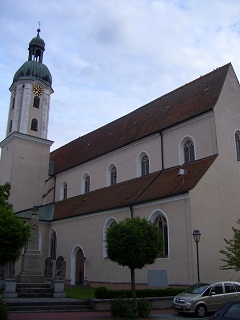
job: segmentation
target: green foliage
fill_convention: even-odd
[[[233,233],[234,233],[233,238],[233,239],[228,240],[224,238],[225,244],[226,242],[225,251],[224,249],[220,250],[220,253],[226,256],[226,259],[220,259],[226,263],[225,265],[220,267],[223,270],[234,269],[235,271],[239,271],[240,269],[240,230],[236,228],[232,227]],[[240,225],[240,219],[238,219],[236,223]]]
[[[123,318],[134,319],[134,315],[133,304],[130,300],[116,299],[117,300],[113,300],[111,306],[111,316],[115,318]]]
[[[9,313],[8,306],[8,305],[4,303],[2,299],[0,297],[0,319],[3,320],[7,320],[8,318]]]
[[[156,225],[144,219],[137,217],[134,218],[128,218],[116,224],[114,224],[106,231],[107,252],[109,259],[123,266],[127,266],[131,269],[141,269],[147,265],[153,263],[161,250],[162,244],[162,237],[160,232]]]
[[[5,183],[4,185],[0,185],[0,207],[11,208],[12,206],[12,205],[8,203],[8,199],[10,195],[10,193],[11,187],[9,183]]]
[[[115,318],[120,318],[135,319],[135,314],[133,304],[130,300],[121,299],[117,299],[112,301],[111,308],[111,316]],[[141,318],[146,318],[150,315],[150,311],[151,311],[149,302],[143,299],[137,301],[138,312],[138,316]]]
[[[146,318],[150,315],[151,311],[150,303],[146,300],[145,299],[141,299],[137,301],[138,309],[138,314],[140,318]]]
[[[65,287],[65,291],[67,299],[68,298],[81,300],[85,300],[94,299],[95,297],[95,288],[87,287]]]
[[[160,297],[175,296],[184,291],[186,289],[184,288],[168,288],[166,289],[146,289],[136,290],[136,294],[138,298],[156,297]],[[98,299],[108,299],[127,298],[131,298],[132,296],[132,291],[130,290],[112,290],[108,289],[105,287],[99,287],[95,289],[95,297]]]
[[[106,287],[102,286],[101,286],[97,288],[96,287],[94,294],[97,299],[108,299],[113,297],[109,297],[109,291]]]
[[[10,194],[10,184],[6,184],[0,187],[0,244],[1,242],[0,251],[0,261],[2,266],[8,262],[17,260],[21,254],[22,249],[29,239],[30,235],[30,229],[29,225],[24,224],[22,220],[15,215],[14,215],[12,207],[8,202],[8,198]]]

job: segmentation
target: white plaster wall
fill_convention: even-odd
[[[214,119],[214,114],[211,112],[209,113],[180,125],[167,130],[163,132],[164,161],[165,168],[173,167],[181,164],[180,159],[180,143],[184,137],[191,137],[194,142],[195,152],[195,156],[196,160],[212,155],[217,153],[216,134]]]
[[[57,232],[58,236],[58,249],[57,256],[63,255],[66,260],[67,266],[66,279],[72,281],[71,266],[71,252],[76,246],[80,246],[83,250],[89,266],[85,268],[85,274],[90,281],[99,282],[120,282],[130,283],[130,272],[128,268],[119,266],[108,259],[104,259],[103,252],[103,232],[105,223],[110,217],[120,221],[125,218],[130,216],[130,212],[129,207],[125,209],[100,213],[91,215],[82,216],[69,220],[52,222],[51,224]],[[166,216],[169,224],[169,258],[163,259],[157,259],[155,264],[148,266],[142,270],[137,270],[136,275],[136,283],[147,283],[148,270],[167,270],[168,274],[169,283],[176,284],[187,284],[192,283],[192,255],[191,223],[189,209],[189,199],[184,197],[161,202],[152,203],[148,205],[136,206],[133,209],[134,215],[149,219],[150,215],[156,210],[162,210]]]
[[[231,239],[233,238],[232,226],[237,227],[236,221],[240,216],[239,212],[240,204],[239,189],[240,191],[240,163],[236,161],[236,157],[234,137],[235,130],[240,127],[240,95],[239,84],[232,69],[229,74],[223,88],[222,94],[215,108],[215,113],[217,137],[217,141],[219,154],[216,160],[212,166],[201,180],[197,187],[191,192],[191,200],[193,229],[196,228],[200,230],[202,234],[201,241],[199,244],[200,264],[200,272],[207,276],[201,280],[223,279],[230,280],[240,280],[239,274],[234,271],[220,271],[220,266],[224,264],[221,259],[226,257],[218,252],[220,249],[224,249],[225,245],[224,238]]]
[[[11,185],[11,192],[9,200],[13,205],[15,211],[18,211],[38,205],[42,205],[42,197],[45,192],[45,181],[48,177],[49,157],[49,153],[51,142],[46,140],[33,140],[29,137],[13,133],[15,134],[7,139],[13,138],[3,147],[1,155],[1,162],[0,166],[1,170],[1,182],[4,183],[8,181]]]
[[[137,159],[139,154],[143,151],[149,155],[150,161],[150,172],[160,171],[162,167],[161,154],[161,140],[159,135],[155,135],[155,136],[141,141],[126,147],[82,165],[57,175],[56,180],[56,201],[60,200],[61,189],[64,181],[66,181],[68,185],[68,197],[72,197],[80,194],[83,192],[81,187],[82,179],[85,173],[89,174],[91,179],[90,186],[90,191],[105,187],[107,184],[106,176],[108,167],[113,162],[117,168],[117,183],[132,179],[137,177]]]

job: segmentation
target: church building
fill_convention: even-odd
[[[11,182],[11,195],[9,200],[13,205],[15,213],[24,219],[30,219],[33,207],[37,207],[40,225],[39,249],[42,256],[42,269],[47,256],[55,261],[58,256],[64,256],[66,263],[66,281],[72,285],[81,283],[86,276],[91,285],[118,283],[130,283],[130,269],[118,265],[109,260],[106,252],[105,235],[108,228],[128,217],[139,216],[156,224],[163,233],[163,246],[155,263],[136,271],[136,283],[141,284],[161,285],[161,281],[171,285],[188,285],[198,281],[196,245],[193,238],[193,230],[199,230],[201,237],[198,244],[200,281],[239,280],[239,274],[232,270],[224,271],[219,268],[225,263],[220,258],[226,258],[218,252],[225,247],[224,237],[230,240],[233,236],[232,229],[240,215],[240,86],[232,65],[228,63],[172,91],[120,118],[72,141],[50,153],[50,148],[53,142],[47,138],[50,104],[50,97],[53,93],[51,73],[43,63],[45,45],[38,28],[37,35],[30,41],[28,59],[15,73],[10,89],[10,101],[6,137],[1,143],[0,184]]]

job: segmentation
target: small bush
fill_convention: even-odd
[[[109,297],[109,291],[106,287],[102,286],[97,288],[96,287],[94,294],[97,299],[108,299]]]
[[[111,316],[114,318],[136,319],[132,300],[118,299],[116,299],[112,301],[111,310]],[[151,311],[149,302],[143,299],[137,301],[138,311],[138,316],[141,318],[147,318],[150,314]]]
[[[115,318],[123,318],[134,319],[134,314],[133,305],[132,301],[128,300],[118,299],[116,299],[112,301],[111,308],[111,316]]]
[[[0,299],[0,320],[7,320],[8,318],[9,313],[8,309],[8,305],[4,303],[2,299]]]
[[[137,301],[138,309],[138,314],[140,318],[146,318],[150,315],[151,311],[150,304],[147,300],[142,299]]]

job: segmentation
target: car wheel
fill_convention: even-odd
[[[207,312],[207,309],[205,305],[201,304],[197,306],[195,310],[195,312],[197,316],[197,317],[201,318],[206,316]]]

